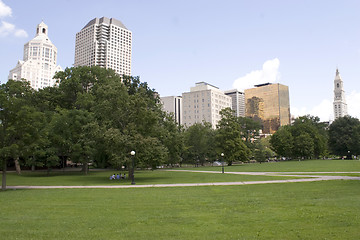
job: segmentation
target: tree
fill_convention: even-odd
[[[302,158],[311,158],[313,155],[314,157],[314,141],[312,137],[307,133],[303,133],[294,138],[294,145],[293,154],[295,157]]]
[[[186,160],[192,163],[199,164],[203,165],[207,159],[209,161],[209,157],[213,156],[217,153],[214,154],[215,149],[210,147],[215,140],[213,137],[214,130],[212,128],[211,124],[207,122],[201,123],[196,123],[187,129],[184,134],[185,140],[185,156]]]
[[[283,126],[279,128],[277,132],[273,134],[270,141],[272,148],[277,154],[284,157],[317,158],[323,156],[327,154],[327,140],[328,138],[326,130],[326,123],[321,123],[319,118],[307,115],[297,118],[292,125]]]
[[[85,158],[78,154],[74,155],[75,152],[79,153],[81,149],[88,149],[86,155],[95,155],[108,163],[103,165],[109,165],[115,167],[129,166],[128,162],[129,158],[128,153],[135,149],[137,158],[142,154],[134,148],[137,146],[152,146],[147,151],[146,159],[141,159],[140,163],[148,162],[147,164],[153,166],[157,164],[157,161],[163,162],[163,156],[167,155],[167,149],[164,149],[165,138],[164,123],[164,114],[159,103],[159,99],[153,90],[148,87],[147,83],[142,83],[139,77],[123,76],[119,76],[112,70],[96,67],[78,67],[76,68],[68,68],[64,72],[58,73],[55,77],[60,79],[59,86],[59,92],[62,100],[60,106],[73,112],[77,117],[81,123],[86,125],[91,124],[97,129],[97,133],[92,139],[96,138],[95,152],[91,153],[93,143],[82,141],[89,138],[80,135],[88,131],[78,131],[79,128],[74,129],[77,142],[75,145],[71,142],[72,147],[69,157],[75,158],[84,161]],[[156,150],[162,149],[165,154],[161,155],[157,158],[149,155]],[[91,117],[91,121],[85,122],[84,113]],[[80,110],[75,113],[73,109]],[[68,124],[76,126],[73,122]],[[155,161],[152,165],[149,163]]]
[[[291,131],[294,138],[303,134],[306,133],[310,136],[311,139],[310,139],[313,145],[313,151],[312,156],[309,156],[310,158],[313,157],[317,158],[326,154],[327,150],[327,143],[328,137],[326,131],[326,125],[323,123],[321,123],[319,118],[308,115],[307,116],[303,116],[296,119],[291,128]]]
[[[181,163],[182,159],[182,155],[184,151],[185,147],[184,142],[184,128],[176,123],[176,122],[172,115],[164,113],[164,117],[158,132],[159,139],[166,148],[168,152],[168,157],[166,163],[167,164],[172,166],[177,163]]]
[[[227,108],[220,111],[221,116],[221,120],[219,122],[217,126],[217,133],[216,138],[219,152],[223,152],[228,165],[232,165],[233,161],[246,161],[249,159],[250,151],[249,149],[243,141],[244,137],[244,125],[242,125],[243,122],[233,114],[233,110]],[[250,131],[254,132],[252,128]]]
[[[293,141],[293,137],[290,130],[291,126],[286,125],[281,127],[271,136],[270,140],[271,148],[279,155],[277,156],[287,157],[291,157],[293,154],[293,148],[294,144]]]
[[[329,130],[329,147],[332,153],[341,156],[346,156],[350,160],[352,155],[360,155],[360,123],[359,119],[350,116],[346,116],[337,119],[330,125]]]
[[[275,156],[275,154],[270,148],[270,144],[269,142],[270,138],[261,138],[255,141],[254,156],[255,160],[259,161],[260,163],[265,161],[265,160]]]
[[[28,82],[22,81],[17,81],[9,80],[7,83],[0,86],[0,161],[2,162],[3,172],[3,183],[2,188],[6,189],[6,176],[7,160],[14,160],[17,172],[19,175],[21,173],[20,164],[20,159],[26,159],[31,155],[36,143],[39,138],[39,133],[43,124],[44,118],[43,114],[36,109],[31,103],[30,99],[33,92]]]

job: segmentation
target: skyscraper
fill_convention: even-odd
[[[247,89],[245,91],[246,116],[259,121],[262,123],[262,129],[263,133],[267,134],[271,134],[278,130],[279,127],[281,126],[290,124],[290,113],[289,94],[289,90],[287,86],[280,84],[275,84],[268,83],[264,84],[256,85],[255,88]]]
[[[232,101],[231,97],[225,95],[219,88],[209,84],[205,82],[198,82],[195,87],[190,87],[190,92],[186,92],[182,94],[183,104],[183,124],[188,127],[196,123],[201,123],[204,121],[211,123],[213,128],[216,128],[217,123],[221,118],[220,111],[225,108],[231,108]]]
[[[166,97],[162,97],[160,98],[163,105],[163,108],[166,112],[174,114],[174,118],[175,120],[178,124],[182,124],[182,97],[180,96],[168,96]]]
[[[75,59],[74,66],[98,66],[106,68],[110,68],[120,75],[124,74],[130,76],[131,74],[131,58],[132,36],[132,32],[126,28],[122,22],[113,18],[101,17],[103,18],[95,18],[88,23],[81,31],[76,34],[75,53]]]
[[[9,75],[9,79],[17,80],[26,79],[30,84],[32,88],[37,89],[52,86],[54,85],[56,81],[53,77],[57,71],[62,71],[61,67],[57,65],[57,49],[54,44],[53,45],[48,36],[48,27],[43,21],[37,25],[35,38],[34,38],[24,45],[23,60],[19,60],[15,68],[10,71]]]
[[[334,110],[334,119],[336,119],[340,117],[343,117],[347,115],[347,106],[345,98],[345,93],[343,89],[343,82],[339,73],[338,69],[336,69],[336,75],[334,81],[334,100],[333,104]]]
[[[244,93],[237,90],[238,89],[235,89],[231,90],[225,91],[225,95],[230,96],[232,99],[232,110],[236,111],[235,112],[235,116],[238,117],[245,117],[245,95]]]

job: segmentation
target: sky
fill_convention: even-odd
[[[308,114],[319,117],[323,121],[333,120],[333,94],[335,73],[338,68],[343,81],[349,115],[360,119],[360,0],[302,0],[298,1],[280,0],[104,0],[51,0],[0,0],[0,82],[6,82],[10,70],[16,66],[18,60],[23,60],[23,45],[34,37],[37,24],[43,21],[48,25],[48,37],[58,49],[58,63],[62,68],[71,67],[74,61],[75,35],[93,18],[103,16],[120,20],[133,33],[132,54],[132,76],[140,76],[141,81],[146,82],[162,96],[180,95],[184,92],[188,92],[198,82],[204,81],[216,86],[222,90],[251,88],[255,84],[271,82],[284,84],[289,87],[291,114],[295,117]]]

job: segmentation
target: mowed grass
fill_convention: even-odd
[[[33,172],[25,171],[19,176],[13,172],[7,174],[7,186],[17,186],[15,185],[27,186],[32,185],[37,186],[41,185],[46,186],[68,186],[77,185],[81,186],[102,185],[128,185],[132,182],[130,179],[120,180],[109,180],[109,176],[115,172],[113,171],[95,171],[91,172],[87,175],[85,175],[80,172],[52,172],[49,176],[44,172]],[[161,184],[184,183],[195,183],[218,182],[258,181],[273,180],[293,179],[293,177],[252,176],[244,175],[221,174],[221,169],[217,169],[219,173],[202,173],[182,172],[158,170],[154,171],[147,170],[135,172],[135,181],[137,185],[146,184]]]
[[[14,190],[0,191],[0,239],[148,239],[245,239],[342,239],[360,239],[360,181],[343,181],[337,181],[231,186],[156,188],[124,189],[63,189],[41,190]]]
[[[231,166],[225,166],[225,171],[242,172],[345,172],[360,171],[360,160],[307,160],[297,161],[293,160],[293,161],[267,162],[261,164],[257,163],[244,164]],[[206,170],[211,171],[214,169],[218,169],[220,172],[221,166],[215,167],[205,167],[200,170]],[[191,169],[195,170],[200,168],[185,168],[187,169]]]
[[[292,179],[292,177],[270,176],[255,176],[227,174],[221,174],[221,166],[215,166],[211,167],[181,168],[175,168],[175,170],[187,170],[214,171],[219,173],[202,173],[180,172],[173,172],[162,170],[157,170],[153,171],[147,170],[135,172],[135,180],[136,184],[161,184],[184,183],[228,182],[249,181],[258,181],[275,180]],[[84,175],[80,172],[68,171],[69,172],[55,171],[51,172],[49,176],[44,172],[37,171],[35,172],[23,171],[22,175],[18,176],[13,172],[7,174],[7,186],[24,185],[43,185],[47,186],[52,185],[62,185],[66,186],[77,185],[83,186],[98,185],[128,185],[132,182],[129,179],[117,181],[109,180],[109,176],[120,171],[96,171],[92,170],[88,175]],[[360,160],[307,160],[305,161],[287,161],[264,163],[261,164],[257,163],[229,166],[225,166],[225,172],[304,172],[352,172],[356,171],[360,172]],[[344,174],[324,174],[327,175],[359,176],[359,174],[349,173]]]

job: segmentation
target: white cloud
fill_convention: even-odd
[[[0,18],[9,17],[13,16],[12,15],[12,9],[0,0]]]
[[[330,100],[326,99],[323,99],[320,103],[314,106],[310,109],[303,107],[299,108],[291,106],[291,115],[295,117],[296,118],[300,116],[308,115],[315,116],[319,117],[321,121],[328,121],[333,120],[333,104]]]
[[[22,37],[20,38],[27,37],[29,36],[25,30],[16,28],[17,27],[13,24],[5,21],[1,21],[0,30],[0,37],[6,37],[10,35],[12,35],[16,37]],[[0,0],[0,18],[11,17],[12,15],[12,9]]]
[[[235,80],[233,84],[233,87],[239,90],[243,91],[244,89],[253,88],[254,85],[265,83],[273,83],[278,81],[280,77],[280,74],[278,70],[279,68],[280,62],[278,58],[274,58],[276,59],[269,60],[264,63],[262,69],[260,70],[255,70],[247,74],[246,75]]]
[[[1,21],[0,32],[0,37],[5,37],[14,32],[15,28],[15,25],[12,24],[4,21]]]
[[[352,91],[348,96],[347,94],[346,99],[348,110],[348,114],[353,117],[359,118],[360,120],[360,93],[355,91]]]
[[[290,110],[292,116],[297,117],[306,115],[317,116],[319,117],[321,121],[325,121],[334,120],[333,107],[333,101],[328,99],[324,99],[318,104],[309,109],[305,107],[298,108],[292,106]],[[347,106],[348,110],[348,115],[360,119],[360,93],[355,91],[354,91],[349,94],[346,97]]]
[[[25,38],[29,36],[28,35],[26,31],[22,29],[17,29],[14,34],[16,37],[21,37]]]

